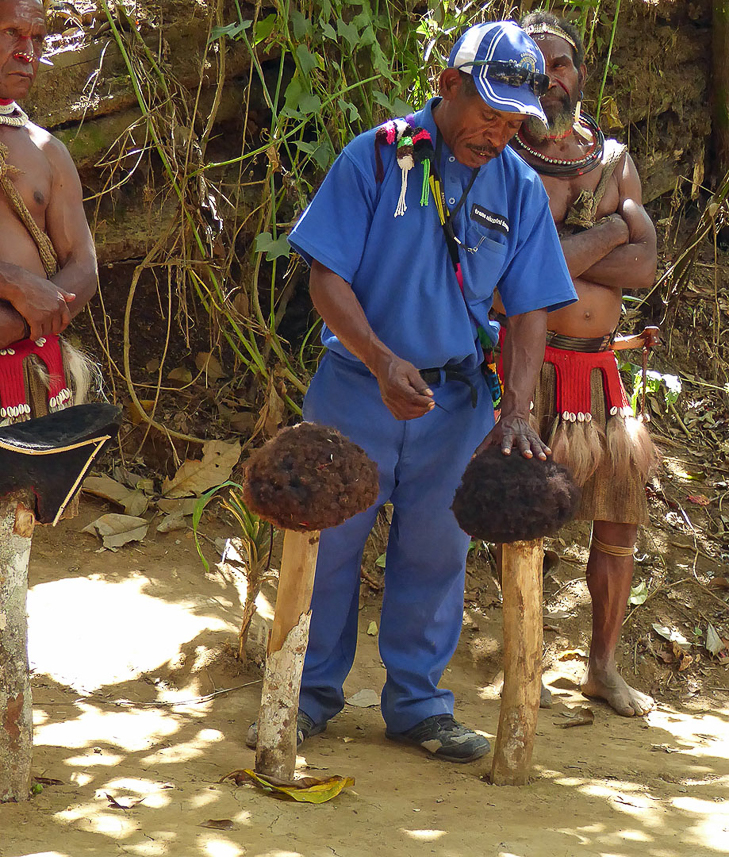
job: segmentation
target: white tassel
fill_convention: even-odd
[[[394,216],[403,216],[407,209],[405,198],[407,189],[407,184],[408,172],[414,167],[414,160],[412,155],[407,155],[400,159],[401,173],[401,187],[400,194]]]

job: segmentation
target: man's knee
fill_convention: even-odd
[[[609,545],[630,548],[634,546],[636,540],[638,527],[634,524],[603,521],[593,521],[593,538],[597,538],[599,541]]]

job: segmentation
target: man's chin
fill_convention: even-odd
[[[535,117],[529,117],[524,123],[528,136],[536,142],[542,142],[549,138],[565,136],[571,130],[574,120],[574,116],[572,112],[561,112],[554,116],[547,115],[549,125],[546,128],[541,121]]]
[[[539,118],[530,115],[524,122],[524,127],[530,139],[542,143],[551,133],[551,125],[548,129]]]

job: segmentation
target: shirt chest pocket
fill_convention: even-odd
[[[477,302],[490,299],[507,265],[507,245],[493,238],[497,233],[469,220],[465,235],[465,247],[460,248],[461,263],[464,269],[464,295],[469,302]]]

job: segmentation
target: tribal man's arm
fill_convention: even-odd
[[[583,272],[582,277],[592,283],[619,290],[637,290],[650,288],[654,283],[657,264],[657,243],[655,229],[651,220],[642,204],[642,194],[640,182],[635,166],[630,156],[626,156],[618,180],[620,198],[618,213],[627,225],[629,232],[629,241],[615,248],[600,261]]]
[[[46,213],[46,229],[58,256],[59,271],[52,279],[53,283],[62,290],[75,296],[68,304],[72,319],[85,306],[95,293],[98,285],[98,273],[95,248],[84,210],[82,188],[76,168],[65,146],[55,138],[51,137],[43,148],[52,168],[53,182],[50,201]]]

